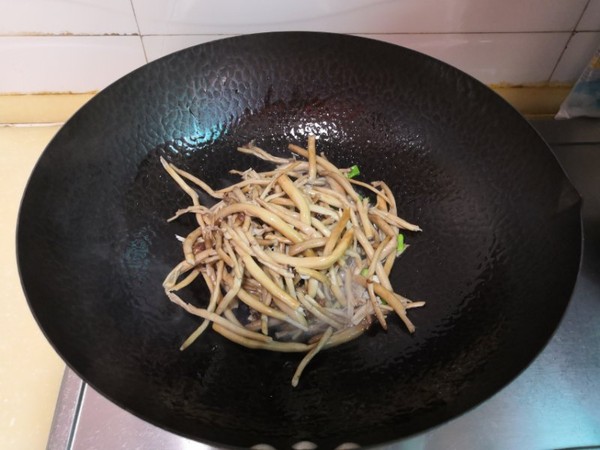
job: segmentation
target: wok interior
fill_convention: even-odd
[[[526,367],[554,331],[568,300],[578,268],[580,247],[579,198],[542,140],[518,114],[486,88],[456,70],[411,51],[363,39],[314,33],[251,35],[196,47],[155,62],[116,83],[89,103],[60,131],[37,165],[24,198],[19,227],[19,264],[29,303],[47,337],[70,366],[99,391],[124,408],[157,425],[203,441],[238,447],[266,443],[281,449],[303,439],[330,448],[347,441],[367,445],[404,437],[438,424],[485,400]],[[209,331],[183,354],[177,348],[199,322],[169,302],[159,284],[182,255],[174,234],[186,235],[194,224],[185,218],[169,224],[166,219],[189,202],[160,167],[160,154],[219,189],[236,180],[227,170],[271,167],[234,149],[250,141],[275,154],[287,156],[287,142],[303,144],[309,131],[318,135],[318,149],[339,166],[360,165],[362,180],[385,180],[396,195],[399,215],[422,226],[422,234],[407,233],[409,248],[396,264],[390,280],[398,293],[428,303],[410,316],[418,331],[411,336],[395,318],[385,333],[376,325],[358,340],[318,355],[295,390],[288,383],[301,356],[246,350]],[[199,281],[186,290],[185,297],[200,306],[208,301],[208,291]]]

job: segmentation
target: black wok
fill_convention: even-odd
[[[444,422],[478,404],[506,385],[532,361],[548,340],[563,314],[578,272],[581,247],[580,199],[543,140],[513,108],[482,84],[446,64],[407,49],[357,37],[315,33],[270,33],[232,38],[194,47],[165,57],[126,76],[97,95],[63,127],[44,152],[32,174],[22,202],[17,233],[20,274],[31,309],[52,346],[84,380],[115,403],[153,424],[198,440],[222,446],[250,446],[264,442],[281,449],[306,439],[328,449],[349,441],[365,446],[398,439]],[[262,148],[283,155],[288,140],[303,145],[309,131],[319,135],[319,149],[340,166],[359,164],[363,180],[384,180],[392,187],[399,205],[399,214],[423,227],[423,233],[406,236],[411,246],[396,264],[391,279],[397,291],[410,298],[427,300],[427,306],[410,315],[418,330],[410,336],[396,319],[385,333],[374,326],[367,336],[318,356],[295,389],[289,381],[301,356],[246,350],[210,332],[183,354],[177,348],[199,322],[166,299],[160,283],[182,254],[173,235],[189,232],[191,221],[165,222],[175,210],[188,205],[188,199],[164,173],[158,161],[160,154],[219,188],[236,180],[227,170],[269,167],[234,149],[254,138]],[[198,282],[189,293],[198,306],[206,302],[208,291]]]

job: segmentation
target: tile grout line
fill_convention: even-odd
[[[59,122],[8,122],[4,123],[0,122],[0,129],[7,128],[41,128],[48,127],[61,126],[65,124],[64,120]]]
[[[591,2],[591,0],[587,0],[587,2],[582,11],[574,27],[573,32],[577,32],[578,31],[577,28],[579,25],[589,6]]]
[[[550,83],[557,69],[559,64],[565,53],[570,43],[573,38],[577,33],[577,28],[583,17],[588,7],[592,0],[587,0],[587,1],[581,12],[579,17],[574,26],[571,32],[569,37],[566,42],[565,45],[556,61],[552,70],[547,80],[547,83]]]
[[[0,38],[27,38],[50,37],[60,38],[79,37],[108,37],[106,38],[115,37],[133,37],[138,36],[138,32],[130,33],[81,33],[61,32],[57,33],[47,32],[40,32],[30,33],[25,32],[21,33],[0,33]]]
[[[133,14],[137,29],[138,33],[138,34],[142,48],[144,57],[146,64],[149,62],[148,59],[143,38],[139,24],[137,16],[133,2],[133,0],[130,0],[130,3]]]

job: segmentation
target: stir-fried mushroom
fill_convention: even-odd
[[[274,170],[264,172],[231,170],[242,178],[240,182],[216,192],[204,181],[160,158],[166,171],[191,198],[192,206],[178,210],[170,220],[193,213],[199,226],[182,239],[183,259],[166,277],[162,284],[169,299],[190,313],[202,319],[200,326],[183,342],[182,350],[189,346],[209,327],[233,342],[251,348],[282,352],[306,352],[292,379],[292,385],[296,386],[305,367],[319,351],[356,339],[375,321],[387,330],[387,313],[395,312],[411,333],[416,329],[407,316],[407,310],[423,306],[425,302],[413,302],[395,293],[388,278],[397,257],[406,248],[400,230],[420,231],[419,227],[397,216],[396,202],[389,187],[382,181],[368,183],[350,179],[351,170],[338,168],[323,155],[317,155],[315,136],[309,136],[307,149],[291,144],[288,149],[307,160],[274,156],[252,144],[237,150],[277,165]],[[191,284],[201,274],[211,294],[207,305],[199,307],[186,302],[176,292]],[[210,208],[200,204],[198,188],[220,201]],[[374,204],[360,195],[355,186],[374,197]]]

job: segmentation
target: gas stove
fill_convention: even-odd
[[[450,449],[470,450],[559,449],[575,448],[579,449],[600,448],[600,121],[592,119],[577,119],[568,121],[536,120],[531,122],[549,144],[569,177],[583,198],[584,254],[581,269],[571,301],[560,325],[548,345],[523,373],[501,391],[477,407],[457,418],[431,430],[379,448],[401,450],[427,450]],[[135,449],[202,450],[214,448],[168,432],[145,422],[107,400],[76,376],[70,369],[66,369],[61,388],[48,445],[49,450]]]

